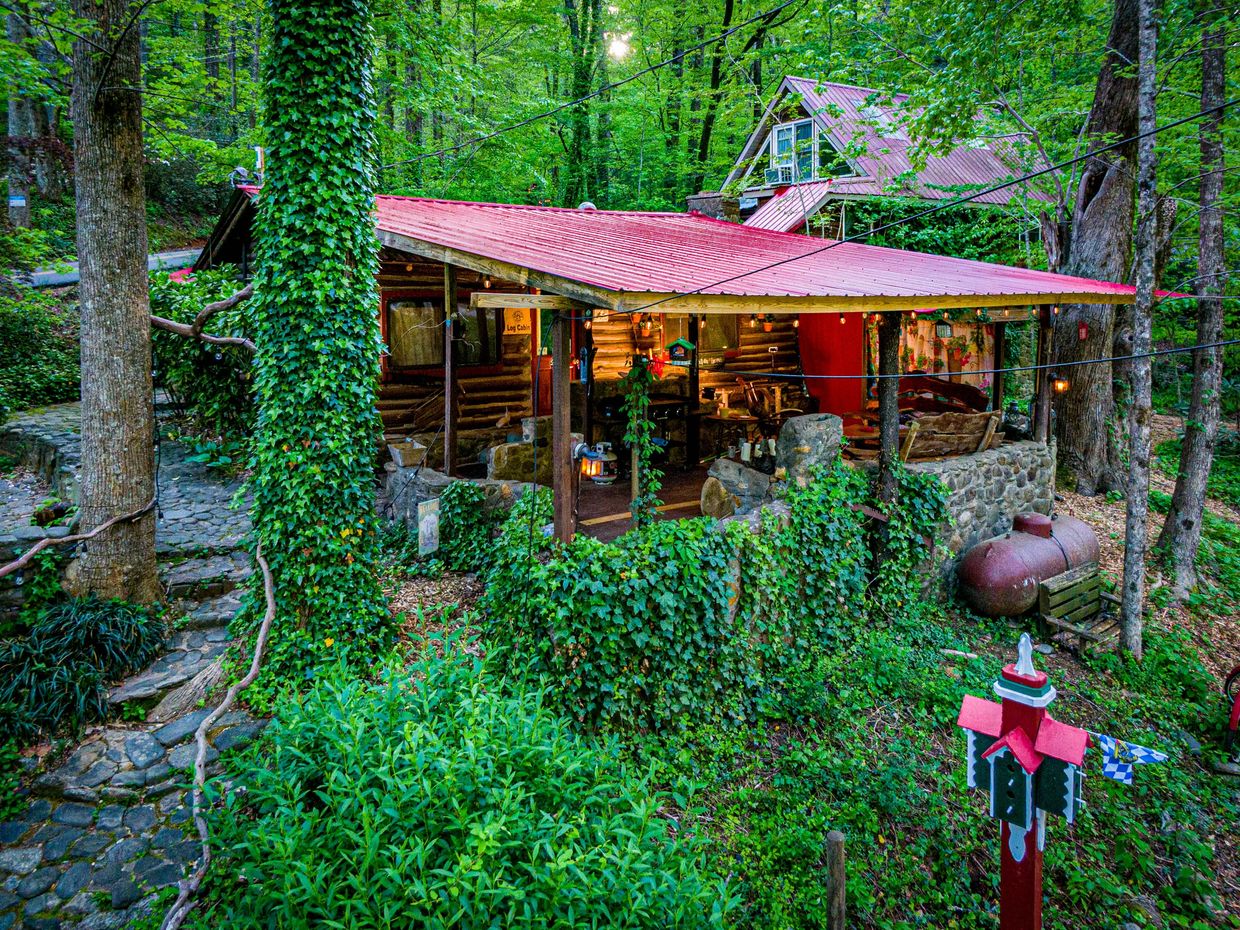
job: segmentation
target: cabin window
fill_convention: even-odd
[[[703,315],[699,321],[698,344],[699,366],[706,367],[721,363],[727,358],[737,353],[739,349],[739,316],[730,314]]]
[[[807,119],[775,126],[770,137],[770,169],[766,174],[766,182],[771,185],[829,177],[851,176],[852,171],[846,159],[832,146],[826,133],[822,131],[815,134],[813,120]]]
[[[442,372],[444,361],[444,316],[441,296],[436,294],[401,293],[384,295],[383,304],[383,331],[389,354],[388,366],[391,370]],[[503,324],[502,309],[474,309],[469,306],[469,294],[464,292],[458,301],[457,348],[457,363],[459,367],[494,367],[501,364]]]

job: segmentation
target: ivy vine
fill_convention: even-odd
[[[272,28],[265,65],[264,100],[269,158],[257,221],[255,294],[250,309],[256,351],[254,377],[258,414],[252,465],[254,535],[268,557],[275,582],[279,613],[266,673],[299,682],[324,660],[346,652],[364,662],[391,640],[394,627],[379,590],[372,462],[381,429],[376,404],[381,343],[374,297],[377,251],[372,215],[376,173],[372,153],[375,115],[371,74],[373,40],[370,5],[362,0],[324,0],[315,4],[269,0]]]
[[[655,424],[649,419],[650,390],[657,378],[649,360],[642,356],[635,356],[632,366],[623,379],[624,393],[624,410],[627,422],[624,440],[636,451],[637,485],[638,493],[631,503],[632,523],[636,528],[652,522],[662,501],[657,496],[662,488],[662,471],[653,465]]]

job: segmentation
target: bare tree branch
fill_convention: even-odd
[[[256,346],[252,341],[244,337],[232,337],[216,336],[203,332],[205,325],[214,315],[232,308],[253,295],[253,285],[247,285],[238,292],[224,299],[205,305],[195,318],[192,323],[182,323],[153,315],[150,317],[152,326],[163,331],[202,341],[213,345],[236,346],[244,348],[252,353],[256,351]]]
[[[195,896],[205,877],[211,861],[209,833],[203,811],[206,774],[207,734],[221,716],[230,709],[240,692],[250,685],[258,676],[267,641],[276,611],[273,578],[268,564],[262,554],[261,541],[256,548],[255,559],[262,572],[266,608],[257,636],[249,670],[244,677],[230,687],[223,700],[198,726],[195,736],[197,749],[194,766],[194,782],[191,796],[193,817],[202,845],[202,854],[192,875],[178,883],[179,893],[161,926],[161,930],[179,930],[197,902]]]
[[[89,532],[64,536],[59,538],[45,538],[39,541],[16,560],[0,567],[0,579],[23,568],[41,551],[52,546],[75,543],[92,539],[118,523],[139,519],[155,507],[156,502],[153,498],[147,505],[131,513],[109,519]]]

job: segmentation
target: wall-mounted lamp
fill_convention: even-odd
[[[1069,390],[1070,384],[1069,380],[1056,375],[1052,375],[1052,385],[1053,391],[1057,394],[1064,394]]]

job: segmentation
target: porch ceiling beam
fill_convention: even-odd
[[[507,292],[483,292],[475,291],[471,293],[470,304],[473,309],[512,308],[569,311],[583,309],[586,305],[579,301],[555,294],[545,295],[537,295]]]

